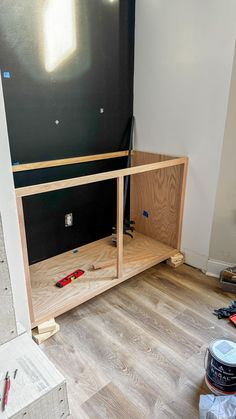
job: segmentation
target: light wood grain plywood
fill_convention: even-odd
[[[143,151],[134,150],[132,153],[132,167],[138,166],[141,164],[146,164],[165,161],[174,159],[178,158],[176,156],[172,156],[161,154]]]
[[[142,173],[131,176],[131,217],[135,222],[135,226],[137,231],[176,248],[180,245],[181,225],[183,199],[181,201],[183,184],[183,173],[185,165],[180,165],[166,168],[159,171],[155,171]],[[149,164],[155,158],[155,154],[138,152],[134,154],[133,159],[135,165]],[[168,156],[158,156],[162,161],[168,158]],[[148,218],[143,215],[144,211],[148,212]]]
[[[111,237],[106,238],[81,247],[77,253],[68,252],[35,264],[30,267],[32,291],[33,305],[35,316],[35,321],[34,326],[41,322],[63,313],[97,295],[155,264],[165,260],[176,252],[176,250],[166,245],[136,232],[133,239],[125,237],[124,252],[123,277],[118,279],[116,276],[116,256],[117,250],[111,242]],[[79,268],[83,269],[86,273],[76,281],[61,289],[55,287],[55,283],[60,279]],[[92,264],[100,261],[114,260],[114,264],[102,269],[96,271],[92,270]]]

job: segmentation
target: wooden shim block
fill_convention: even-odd
[[[184,255],[181,253],[177,253],[176,255],[172,256],[167,260],[167,264],[172,267],[175,268],[176,268],[180,266],[184,263],[185,259],[184,261]]]
[[[57,325],[54,318],[51,319],[45,322],[40,324],[37,328],[38,330],[38,334],[40,334],[53,331],[56,329]]]
[[[179,253],[177,253],[174,255],[170,257],[170,258],[172,262],[175,261],[183,260],[184,256],[183,253],[177,252]]]
[[[184,257],[182,253],[177,253],[177,254],[173,256],[172,255],[170,259],[172,263],[176,262],[181,261],[185,258]]]
[[[60,328],[59,324],[56,323],[56,328],[52,331],[44,333],[39,334],[38,332],[37,334],[37,328],[33,329],[32,334],[32,336],[35,342],[39,345],[44,342],[44,341],[48,339],[55,334],[60,330]]]
[[[185,262],[182,261],[178,261],[180,262],[173,263],[169,261],[167,261],[167,264],[173,268],[176,268],[180,266]]]

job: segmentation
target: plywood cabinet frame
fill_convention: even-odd
[[[169,257],[180,249],[185,190],[186,182],[188,159],[187,157],[174,157],[151,153],[136,151],[132,151],[132,166],[128,168],[78,177],[74,178],[19,188],[16,189],[16,196],[21,237],[29,305],[32,327],[47,319],[60,314],[72,308],[142,271]],[[44,193],[48,193],[54,191],[107,180],[116,178],[117,186],[117,232],[116,275],[96,289],[92,289],[83,296],[73,297],[73,301],[70,302],[68,297],[66,303],[54,308],[54,312],[43,312],[37,315],[34,309],[30,269],[28,259],[23,204],[24,197]],[[128,267],[131,256],[124,261],[123,214],[123,206],[124,176],[130,176],[134,180],[136,175],[141,176],[141,174],[147,177],[143,180],[150,186],[144,188],[143,194],[151,194],[147,201],[152,201],[152,194],[154,200],[158,193],[162,194],[170,184],[171,191],[162,199],[161,195],[157,198],[161,203],[161,212],[165,204],[166,211],[173,194],[177,203],[173,208],[174,221],[172,223],[175,232],[170,239],[171,243],[164,244],[160,244],[162,250],[160,255],[155,258],[153,253],[150,258],[142,262],[142,257],[139,258],[140,263],[138,269],[134,267],[132,269]],[[107,153],[103,155],[99,155],[74,158],[57,161],[33,163],[19,167],[13,166],[13,171],[33,170],[42,169],[45,167],[54,167],[55,165],[76,164],[91,161],[123,157],[128,155],[128,151],[114,153]],[[155,190],[156,187],[153,176],[158,173],[164,173],[163,178],[156,178],[161,190]],[[131,195],[133,194],[131,201],[135,197],[137,181],[131,183]],[[151,237],[146,246],[155,246],[154,240]],[[140,244],[142,240],[142,231],[138,231],[137,236]],[[140,214],[142,204],[139,199],[135,204],[139,209]],[[151,207],[155,209],[155,202],[150,202]],[[165,179],[168,179],[169,184],[165,185]],[[84,250],[85,254],[86,246],[89,252],[89,245],[86,245]],[[179,166],[180,170],[176,170]]]

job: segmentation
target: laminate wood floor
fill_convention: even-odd
[[[222,336],[236,338],[236,330],[226,319],[218,320],[212,313],[214,308],[228,305],[235,296],[222,292],[216,279],[207,277],[196,269],[183,265],[175,270],[163,263],[144,272],[65,314],[57,318],[62,330],[41,346],[44,351],[67,379],[70,405],[73,419],[156,419],[177,418],[190,419],[198,418],[199,395],[209,393],[204,383],[204,355],[209,342],[213,339]]]

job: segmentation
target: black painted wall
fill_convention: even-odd
[[[13,164],[23,163],[115,151],[127,148],[127,139],[122,137],[129,118],[133,112],[133,73],[135,0],[74,0],[77,44],[75,51],[51,73],[45,70],[45,59],[44,16],[50,6],[56,0],[2,0],[0,19],[0,57],[11,154]],[[115,202],[116,190],[114,180],[101,183],[25,198],[24,205],[29,257],[31,263],[41,260],[105,236],[109,234],[115,222]],[[123,158],[99,162],[20,173],[15,175],[16,187],[45,182],[124,167],[127,159]],[[73,227],[65,228],[64,223],[65,213],[73,212],[74,222]],[[66,37],[66,29],[62,24],[61,33]]]

